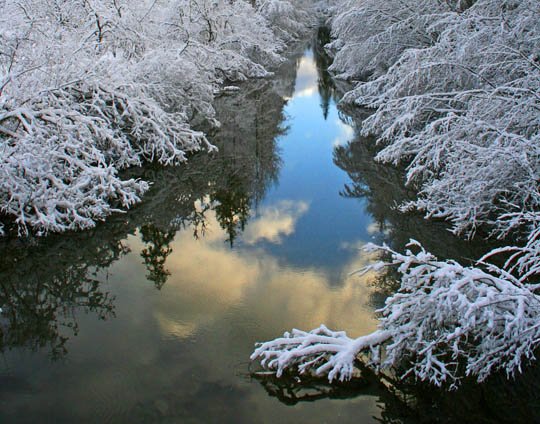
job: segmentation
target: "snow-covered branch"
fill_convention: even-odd
[[[21,235],[34,230],[37,234],[91,227],[114,211],[128,208],[137,203],[148,187],[147,182],[120,179],[118,170],[152,161],[165,165],[174,165],[185,161],[190,152],[213,148],[203,133],[194,130],[190,125],[204,121],[217,125],[212,103],[221,83],[263,77],[270,74],[267,69],[280,63],[286,34],[293,38],[306,26],[297,21],[294,34],[287,33],[292,21],[305,16],[283,0],[291,14],[283,17],[287,22],[273,19],[264,8],[243,1],[175,0],[160,2],[153,0],[99,0],[39,2],[27,0],[5,0],[1,2],[0,31],[0,220],[0,229],[16,228]]]
[[[473,234],[477,226],[492,225],[501,235],[508,230],[500,216],[509,212],[505,205],[514,205],[526,212],[537,209],[538,190],[540,131],[540,71],[538,66],[539,50],[537,40],[540,34],[540,5],[535,1],[516,2],[512,1],[479,0],[456,8],[449,2],[428,1],[419,3],[407,1],[366,2],[346,9],[334,20],[336,43],[353,43],[354,37],[343,31],[341,23],[350,13],[362,13],[363,20],[355,23],[355,33],[372,19],[365,16],[370,10],[377,10],[380,16],[387,16],[386,11],[392,5],[393,14],[409,18],[410,29],[432,35],[430,42],[411,41],[410,36],[395,32],[386,34],[385,38],[390,45],[408,45],[390,58],[384,72],[374,75],[369,82],[361,83],[344,97],[343,101],[373,108],[375,112],[363,123],[363,134],[376,134],[382,149],[376,159],[393,164],[401,162],[408,164],[407,183],[419,188],[419,200],[407,206],[425,211],[428,216],[448,219],[453,223],[455,232]],[[364,42],[354,45],[355,55],[366,57],[383,52],[378,41],[371,44]],[[351,66],[337,60],[334,65],[339,72],[352,72]],[[367,37],[374,32],[362,31],[362,37]]]
[[[376,369],[383,368],[405,369],[404,376],[411,375],[419,379],[441,385],[456,386],[463,376],[475,376],[480,382],[496,370],[504,370],[509,376],[520,370],[523,361],[533,358],[540,336],[540,326],[537,318],[540,312],[540,298],[528,287],[504,271],[491,266],[486,270],[475,267],[465,267],[453,261],[440,261],[412,240],[409,247],[414,247],[418,252],[397,253],[388,247],[366,246],[370,250],[379,250],[392,256],[389,263],[380,262],[367,268],[380,271],[385,266],[396,267],[402,277],[400,289],[387,299],[385,307],[379,311],[381,315],[379,328],[371,334],[354,339],[341,332],[330,331],[324,326],[309,332],[294,330],[275,340],[259,344],[251,358],[261,360],[262,365],[280,375],[287,369],[301,373],[312,372],[317,375],[327,374],[329,379],[349,380],[353,375],[354,363],[360,354],[369,354],[367,365]]]
[[[389,332],[382,330],[373,333],[356,339],[351,339],[342,331],[332,331],[322,324],[320,327],[309,332],[293,329],[291,333],[286,332],[282,338],[259,344],[251,356],[252,360],[259,359],[263,367],[276,371],[276,375],[280,377],[285,370],[296,367],[301,374],[313,371],[316,375],[327,374],[330,381],[336,378],[342,381],[348,380],[353,376],[355,359],[359,353],[365,350],[371,351],[373,357],[379,357],[380,345],[388,340],[392,336]]]

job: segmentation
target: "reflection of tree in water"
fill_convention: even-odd
[[[165,267],[166,258],[172,253],[172,249],[170,245],[176,233],[175,229],[163,230],[152,224],[144,224],[140,229],[142,241],[147,245],[141,252],[141,256],[143,259],[148,272],[146,276],[148,280],[153,282],[158,290],[164,285],[170,273]]]
[[[472,260],[480,257],[494,246],[479,237],[474,240],[465,240],[452,234],[448,230],[449,226],[442,221],[426,220],[420,213],[402,213],[397,206],[414,199],[416,194],[413,189],[404,187],[404,170],[375,162],[374,159],[377,149],[373,140],[368,138],[359,138],[343,146],[337,146],[334,151],[334,163],[348,174],[352,183],[346,184],[340,193],[343,197],[366,199],[366,208],[375,221],[380,238],[379,242],[384,241],[397,251],[402,250],[411,238],[418,240],[429,251],[441,258],[460,258],[465,261]]]
[[[225,230],[228,236],[227,240],[232,248],[239,231],[243,232],[248,219],[250,215],[250,208],[251,200],[249,195],[239,180],[237,185],[233,182],[238,178],[233,176],[228,180],[232,183],[226,188],[215,191],[211,196],[212,200],[218,202],[214,209],[216,214],[216,218],[222,229]]]
[[[92,238],[82,250],[77,244],[79,237],[68,237],[64,240],[59,239],[49,240],[36,246],[26,246],[15,241],[2,244],[0,259],[0,304],[2,308],[0,351],[21,347],[33,351],[44,348],[49,350],[53,358],[57,358],[66,353],[65,345],[69,334],[77,334],[78,328],[76,317],[77,313],[83,312],[96,314],[102,320],[114,315],[113,298],[100,288],[100,283],[94,276],[94,270],[108,266],[125,252],[125,246],[120,242],[94,242]]]
[[[261,385],[269,395],[276,398],[285,405],[292,406],[302,402],[312,402],[323,399],[348,399],[371,393],[368,391],[373,389],[373,382],[369,381],[369,377],[352,380],[348,382],[338,382],[329,383],[326,378],[299,377],[283,376],[278,378],[274,375],[264,373],[260,374],[255,373],[251,376],[261,384]]]
[[[272,375],[253,375],[269,395],[276,398],[285,405],[295,405],[301,402],[310,402],[322,399],[349,399],[365,396],[374,397],[380,410],[380,417],[374,418],[379,422],[387,424],[407,423],[416,424],[441,423],[481,423],[485,424],[506,423],[540,423],[540,402],[536,394],[540,386],[540,367],[531,367],[511,385],[505,375],[495,375],[481,385],[467,380],[458,391],[449,392],[425,383],[417,383],[400,380],[388,375],[377,375],[359,364],[362,378],[348,382],[335,382],[331,384],[325,378],[295,377],[286,376],[278,378]]]
[[[237,237],[244,229],[253,209],[264,197],[267,189],[277,181],[281,163],[277,142],[278,137],[284,134],[286,128],[282,124],[285,120],[283,110],[287,97],[290,97],[294,88],[295,72],[294,61],[278,71],[279,77],[270,81],[247,82],[241,86],[241,92],[232,96],[222,96],[217,101],[217,119],[224,124],[211,140],[219,147],[219,154],[207,159],[205,166],[195,165],[200,169],[206,169],[207,193],[219,224],[227,234],[227,241],[232,247]]]
[[[114,299],[104,288],[99,276],[117,260],[129,252],[123,240],[138,233],[145,245],[141,255],[147,268],[147,277],[159,290],[169,277],[165,262],[171,251],[170,245],[177,231],[191,228],[195,237],[203,237],[207,224],[207,212],[213,208],[221,225],[226,231],[231,244],[242,230],[249,216],[252,205],[262,199],[268,186],[277,179],[281,163],[274,139],[285,130],[282,128],[284,99],[291,96],[294,85],[295,69],[293,62],[279,71],[282,77],[271,81],[247,82],[237,94],[220,98],[217,103],[218,118],[224,123],[213,139],[220,149],[219,154],[211,155],[204,153],[194,155],[185,166],[170,168],[149,167],[129,171],[128,176],[141,177],[153,182],[152,188],[140,205],[125,214],[110,217],[106,223],[84,232],[52,236],[25,242],[4,240],[0,245],[0,332],[0,352],[11,349],[48,350],[54,359],[65,355],[67,339],[78,332],[77,316],[82,312],[93,314],[102,320],[114,316]]]
[[[330,103],[333,98],[336,99],[336,87],[333,79],[327,70],[331,64],[332,60],[323,47],[331,41],[330,28],[326,26],[322,26],[318,28],[317,33],[312,42],[313,55],[317,70],[318,76],[318,90],[320,97],[320,105],[323,112],[324,119],[326,120],[328,116]]]

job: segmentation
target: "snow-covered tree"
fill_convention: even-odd
[[[538,93],[540,86],[539,47],[536,39],[540,33],[540,5],[536,1],[524,2],[480,0],[464,11],[447,12],[432,22],[427,31],[438,34],[436,41],[427,46],[416,45],[402,53],[385,74],[369,82],[360,84],[343,99],[376,109],[364,123],[363,132],[379,134],[379,144],[385,147],[377,156],[378,160],[394,163],[403,161],[409,163],[407,183],[420,187],[419,200],[412,205],[428,212],[429,216],[448,218],[454,223],[456,232],[474,231],[475,227],[484,223],[495,224],[501,232],[507,231],[516,221],[493,218],[494,209],[503,214],[521,209],[534,210],[538,192],[540,107]]]
[[[379,161],[395,163],[408,162],[407,183],[419,188],[419,199],[406,205],[426,211],[428,217],[446,218],[453,223],[455,232],[473,235],[477,227],[488,225],[499,238],[524,229],[529,236],[524,248],[516,247],[500,249],[492,254],[513,251],[512,261],[520,263],[512,268],[528,278],[535,274],[528,269],[539,269],[534,263],[535,242],[538,225],[537,211],[539,206],[540,148],[540,51],[538,41],[540,34],[540,5],[536,1],[524,2],[480,0],[463,12],[451,12],[432,23],[431,30],[440,34],[432,46],[410,49],[404,52],[386,74],[370,82],[361,84],[346,96],[345,100],[375,108],[375,113],[364,122],[363,133],[377,133],[383,148],[376,157]]]
[[[259,359],[264,367],[276,371],[278,376],[287,370],[328,376],[329,380],[348,380],[353,376],[355,362],[360,354],[368,354],[367,365],[374,368],[401,368],[406,370],[403,376],[412,375],[420,380],[429,381],[437,385],[457,385],[463,376],[475,376],[480,382],[496,370],[504,370],[509,376],[520,370],[524,360],[533,359],[540,335],[540,328],[537,317],[540,312],[540,298],[535,292],[536,287],[529,287],[503,270],[491,266],[487,272],[475,267],[464,267],[453,261],[439,261],[413,241],[409,246],[417,248],[419,252],[408,251],[402,255],[386,247],[366,246],[370,249],[379,249],[391,255],[390,263],[378,262],[367,269],[379,270],[385,266],[396,266],[402,277],[400,289],[386,300],[378,330],[370,334],[353,339],[341,331],[332,331],[323,326],[308,332],[296,329],[280,338],[260,344],[252,355],[252,360]]]
[[[185,161],[188,154],[201,149],[213,149],[205,135],[191,127],[192,122],[206,121],[216,124],[212,102],[221,83],[269,75],[266,69],[280,62],[285,39],[280,35],[288,30],[271,23],[263,10],[243,1],[173,0],[158,2],[154,0],[48,0],[43,2],[2,0],[0,24],[0,232],[7,222],[22,234],[32,230],[39,234],[91,227],[114,211],[128,208],[139,201],[149,185],[144,181],[120,178],[118,170],[151,161],[170,166]],[[298,28],[306,28],[299,21]]]
[[[332,20],[332,32],[335,40],[326,47],[334,54],[334,62],[330,68],[339,79],[365,79],[370,77],[383,75],[399,58],[404,51],[410,48],[420,48],[432,45],[438,37],[438,33],[431,28],[432,23],[447,13],[454,11],[460,11],[467,7],[464,1],[448,1],[426,0],[417,1],[405,0],[388,0],[382,1],[368,0],[363,2],[351,1],[342,2],[337,8],[338,12]]]

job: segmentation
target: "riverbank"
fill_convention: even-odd
[[[284,2],[267,1],[252,5],[246,2],[184,2],[180,0],[161,3],[143,0],[129,3],[98,0],[84,3],[24,4],[7,0],[0,21],[0,40],[6,49],[0,57],[0,232],[15,232],[22,236],[30,232],[36,235],[90,228],[113,213],[128,209],[139,202],[150,185],[141,179],[121,179],[119,170],[151,162],[167,166],[185,162],[187,155],[202,149],[213,150],[205,134],[192,128],[193,120],[218,125],[212,102],[223,84],[267,76],[283,59],[281,54],[292,40],[304,36],[311,18],[306,11]]]

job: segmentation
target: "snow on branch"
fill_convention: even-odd
[[[373,66],[364,64],[362,69],[371,75],[370,81],[359,83],[342,101],[373,108],[375,112],[363,122],[362,133],[376,135],[381,149],[376,158],[381,162],[407,165],[407,183],[419,189],[418,200],[406,206],[424,211],[427,216],[447,219],[453,223],[455,232],[473,235],[477,227],[488,224],[502,234],[509,230],[501,216],[509,212],[505,205],[514,205],[525,211],[535,210],[540,172],[540,75],[538,38],[540,34],[540,4],[535,0],[516,1],[480,0],[473,2],[442,2],[431,0],[419,2],[405,1],[368,2],[348,7],[334,20],[335,42],[349,45],[355,56],[370,57],[381,54],[390,46],[404,46],[395,54],[375,59],[382,71],[378,73],[368,72]],[[398,24],[407,18],[411,33],[423,33],[425,41],[400,32],[385,30],[384,40],[366,41],[381,29],[361,32],[357,29],[368,25],[376,16]],[[343,23],[353,11],[361,17],[349,30],[344,30]],[[338,60],[333,64],[340,73],[356,72],[352,66]],[[361,33],[362,41],[355,44],[355,34]]]
[[[57,232],[91,227],[111,213],[129,208],[139,201],[149,185],[144,181],[120,179],[117,171],[147,162],[175,165],[185,161],[190,152],[214,148],[203,133],[193,129],[191,124],[205,121],[216,125],[212,103],[221,83],[270,76],[266,68],[279,64],[285,42],[307,28],[298,20],[305,15],[285,0],[279,2],[288,15],[273,19],[268,12],[245,1],[175,0],[160,3],[153,0],[100,0],[39,2],[24,0],[1,1],[0,35],[0,234],[15,227],[19,234]]]
[[[540,325],[538,321],[540,310],[540,297],[532,290],[504,271],[491,266],[485,271],[477,267],[465,267],[453,261],[441,261],[426,251],[414,240],[408,247],[417,249],[417,254],[408,249],[405,254],[397,253],[388,247],[368,245],[366,249],[380,251],[391,255],[391,262],[373,264],[368,269],[380,270],[386,266],[396,267],[401,276],[401,285],[398,291],[387,299],[386,304],[379,312],[381,316],[379,328],[371,334],[354,339],[341,332],[332,331],[323,326],[309,332],[296,330],[272,341],[258,344],[250,359],[260,360],[263,367],[275,371],[279,377],[285,370],[302,373],[310,372],[316,375],[328,375],[330,382],[334,379],[347,380],[353,376],[354,363],[361,354],[369,354],[367,365],[376,369],[385,368],[405,369],[404,377],[409,375],[434,384],[455,387],[463,376],[475,376],[480,382],[496,370],[504,370],[509,376],[521,370],[522,362],[534,358],[534,351],[540,339]]]
[[[378,357],[380,345],[390,338],[391,334],[386,331],[377,331],[369,335],[355,339],[351,339],[342,331],[332,331],[322,324],[319,328],[306,332],[294,328],[291,333],[286,332],[283,337],[264,343],[260,343],[251,356],[252,360],[260,359],[261,365],[266,368],[276,371],[276,375],[280,377],[285,370],[297,367],[298,371],[302,374],[313,370],[316,375],[327,374],[330,381],[336,378],[342,381],[348,380],[353,376],[354,364],[357,355],[364,350],[370,350],[373,357]]]
[[[479,262],[487,262],[493,257],[500,255],[505,255],[506,260],[504,265],[504,269],[513,274],[519,276],[519,280],[523,283],[529,282],[536,291],[540,285],[533,280],[540,274],[540,213],[535,211],[520,211],[506,214],[500,217],[506,221],[505,227],[512,228],[519,228],[525,226],[527,233],[527,239],[525,245],[521,246],[506,246],[492,250],[481,258]]]

